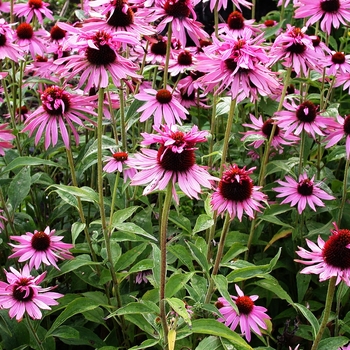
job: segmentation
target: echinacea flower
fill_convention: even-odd
[[[14,4],[14,14],[19,17],[25,17],[25,19],[26,23],[30,23],[33,17],[36,17],[41,25],[43,25],[43,17],[48,19],[52,21],[55,19],[52,15],[52,11],[47,8],[50,4],[45,2],[41,0],[28,0],[28,2],[24,4],[25,3],[20,3]]]
[[[13,30],[10,26],[3,18],[0,18],[0,60],[2,60],[6,58],[10,58],[12,60],[16,62],[18,62],[19,59],[23,59],[23,53],[19,46],[13,43],[14,39],[13,40],[14,32]]]
[[[0,155],[4,156],[5,154],[5,149],[11,148],[13,147],[10,141],[11,141],[16,137],[13,134],[11,129],[7,129],[7,127],[9,124],[10,123],[5,123],[0,125]]]
[[[160,146],[158,150],[141,148],[141,153],[134,154],[134,158],[129,159],[129,166],[141,170],[132,178],[131,185],[141,185],[148,184],[142,193],[146,195],[155,190],[164,190],[170,182],[171,183],[173,196],[176,202],[179,202],[178,196],[176,192],[175,184],[177,183],[182,191],[189,197],[198,199],[198,194],[201,193],[201,185],[207,188],[212,188],[212,182],[219,179],[210,175],[205,168],[196,164],[194,151],[196,143],[202,142],[206,141],[207,131],[199,131],[197,126],[193,126],[190,131],[186,132],[179,130],[178,126],[174,125],[171,126],[165,125],[163,126],[154,126],[153,129],[159,133],[155,134],[142,133],[144,140],[141,145],[150,145],[158,142]]]
[[[335,121],[334,123],[331,127],[328,132],[329,132],[327,136],[324,140],[324,141],[328,143],[326,144],[325,148],[329,148],[336,144],[337,143],[342,139],[345,137],[346,141],[346,153],[347,159],[350,159],[350,115],[349,115],[344,118],[340,116],[337,116],[337,124]]]
[[[238,296],[231,296],[232,300],[236,304],[239,314],[224,297],[219,297],[216,306],[223,317],[219,317],[218,321],[223,323],[234,331],[237,327],[239,323],[240,327],[241,333],[250,343],[251,339],[251,331],[261,336],[261,329],[267,330],[267,325],[265,321],[269,320],[270,318],[266,313],[267,309],[264,307],[255,305],[255,301],[259,298],[258,295],[246,296],[237,284],[235,286]]]
[[[104,88],[108,86],[110,76],[115,86],[120,87],[121,81],[126,80],[130,77],[135,78],[141,78],[136,72],[138,68],[131,60],[126,58],[119,54],[121,48],[127,44],[136,45],[140,42],[132,34],[127,32],[97,31],[84,31],[84,29],[76,28],[64,23],[60,23],[56,24],[62,29],[74,34],[71,41],[67,40],[63,50],[78,50],[78,54],[59,58],[54,63],[58,65],[66,63],[64,67],[61,67],[56,71],[60,74],[67,80],[74,78],[80,74],[80,78],[76,88],[80,88],[85,83],[84,91],[88,91],[92,88]]]
[[[39,231],[35,230],[34,233],[28,232],[24,235],[18,236],[10,236],[11,239],[20,243],[19,245],[8,243],[13,247],[14,253],[8,257],[11,258],[19,258],[18,262],[23,262],[29,260],[29,268],[39,269],[41,263],[48,265],[52,265],[57,269],[59,269],[56,262],[60,259],[72,259],[73,257],[69,250],[74,247],[72,244],[61,242],[64,236],[55,236],[56,230],[52,230],[48,227],[46,227],[45,231]]]
[[[227,211],[231,218],[231,220],[237,216],[240,222],[242,219],[243,213],[246,213],[250,218],[254,218],[254,210],[259,212],[262,206],[259,202],[267,200],[267,196],[261,192],[260,193],[261,186],[254,186],[253,181],[250,177],[255,167],[246,170],[246,167],[240,168],[235,164],[233,164],[224,171],[216,191],[212,194],[211,203],[213,210],[217,210],[220,215]]]
[[[41,99],[42,105],[27,118],[25,122],[25,127],[22,131],[29,131],[31,136],[37,128],[35,143],[37,145],[45,129],[45,150],[49,147],[50,143],[55,146],[58,140],[58,130],[60,130],[64,144],[69,150],[70,144],[69,130],[73,133],[76,143],[79,144],[79,135],[73,123],[77,124],[84,127],[82,120],[95,124],[87,115],[96,116],[96,112],[94,112],[94,105],[93,101],[96,100],[96,96],[81,96],[72,94],[57,86],[49,86],[41,95]],[[66,124],[68,124],[68,130]]]
[[[277,120],[277,125],[286,131],[286,135],[293,133],[298,136],[304,129],[309,135],[310,133],[315,140],[315,133],[321,136],[325,136],[321,129],[325,129],[334,124],[333,119],[325,117],[319,115],[318,108],[312,101],[306,100],[297,106],[293,100],[291,103],[285,102],[284,106],[287,110],[276,112],[273,119]]]
[[[346,55],[342,52],[335,52],[333,50],[331,54],[326,56],[325,67],[327,67],[326,70],[326,75],[330,76],[331,75],[335,76],[337,73],[344,74],[350,73],[350,55]]]
[[[320,188],[322,184],[321,182],[317,183],[314,182],[314,176],[310,179],[306,173],[299,175],[299,180],[298,182],[290,176],[285,177],[286,181],[279,180],[275,181],[281,186],[272,189],[280,194],[277,195],[278,198],[287,197],[280,204],[290,203],[291,207],[292,206],[298,205],[298,213],[300,214],[303,212],[307,204],[312,210],[316,211],[316,206],[324,207],[325,205],[321,200],[332,200],[336,198],[330,195]]]
[[[318,235],[317,244],[307,239],[306,242],[311,251],[309,251],[301,247],[296,252],[300,257],[307,260],[294,259],[295,261],[308,266],[302,269],[299,273],[308,274],[315,274],[319,275],[319,279],[321,282],[329,279],[332,277],[336,277],[336,285],[343,281],[350,287],[350,230],[346,229],[339,229],[334,221],[333,223],[334,227],[329,238],[325,241]]]
[[[210,0],[210,10],[213,11],[215,7],[215,6],[217,2],[217,10],[219,10],[222,8],[226,10],[228,2],[227,0]],[[240,11],[241,9],[240,5],[245,6],[243,7],[251,8],[252,4],[249,2],[245,0],[232,0],[233,5],[239,9]]]
[[[269,139],[273,129],[274,121],[271,117],[264,122],[261,115],[258,120],[255,116],[251,114],[250,118],[253,124],[243,124],[243,126],[253,129],[252,131],[248,131],[244,132],[244,136],[240,141],[244,141],[251,136],[261,136],[261,138],[255,140],[248,145],[255,147],[253,148],[258,148],[264,144]],[[280,129],[276,124],[274,134],[272,139],[271,146],[277,150],[283,151],[283,145],[290,145],[294,143],[300,138],[290,134],[286,138],[284,130]]]
[[[47,273],[45,272],[35,277],[31,275],[28,265],[25,265],[21,271],[18,271],[12,267],[9,268],[11,272],[3,271],[5,272],[8,283],[0,281],[0,308],[9,309],[9,314],[10,318],[16,317],[16,321],[22,321],[25,312],[33,319],[42,319],[42,313],[40,309],[51,310],[50,306],[59,304],[55,299],[63,297],[61,293],[51,292],[54,287],[43,288],[39,285],[44,279]]]
[[[136,170],[133,168],[129,168],[127,167],[128,159],[128,153],[119,151],[115,151],[114,149],[110,149],[112,156],[107,156],[103,159],[108,162],[107,163],[102,170],[108,173],[113,173],[117,171],[123,174],[124,181],[125,183],[129,177],[130,179],[136,174]]]
[[[172,125],[177,123],[181,125],[181,120],[186,119],[186,115],[188,112],[180,103],[172,93],[172,90],[168,85],[167,88],[158,90],[152,89],[151,88],[145,89],[140,93],[136,94],[135,97],[138,100],[145,101],[147,102],[136,111],[138,112],[142,112],[140,119],[141,122],[145,121],[153,115],[154,117],[154,125],[158,126],[165,121],[168,125]]]
[[[326,33],[331,34],[331,28],[339,28],[340,24],[346,25],[350,20],[350,0],[298,0],[295,4],[296,8],[294,16],[296,18],[304,18],[311,17],[306,21],[306,26],[309,26],[321,20],[320,25],[321,30]]]

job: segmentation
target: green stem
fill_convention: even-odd
[[[218,96],[214,91],[213,100],[212,113],[211,117],[210,132],[211,137],[209,145],[209,156],[208,165],[210,169],[212,166],[212,155],[211,155],[213,151],[215,130],[216,113],[216,109],[218,100]]]
[[[336,281],[337,277],[331,277],[329,281],[328,289],[327,293],[326,302],[323,314],[323,318],[318,332],[312,346],[311,350],[317,350],[319,343],[321,340],[328,321],[331,310],[335,289]]]
[[[350,159],[347,158],[344,171],[343,185],[342,198],[342,199],[339,211],[338,222],[339,227],[340,225],[343,214],[345,204],[347,195],[347,183],[349,167],[350,163]]]
[[[218,38],[219,37],[218,32],[219,17],[218,4],[219,1],[217,0],[214,8],[214,24],[215,36]]]
[[[164,340],[167,341],[168,330],[168,326],[166,317],[165,300],[165,289],[167,269],[166,255],[167,229],[170,209],[172,197],[172,184],[173,183],[169,182],[163,204],[160,226],[160,242],[161,260],[160,262],[161,266],[160,277],[160,292],[159,296],[160,302],[160,314],[164,336]]]
[[[252,0],[252,6],[251,15],[251,19],[255,19],[256,7],[256,0]]]
[[[301,136],[300,145],[299,156],[299,160],[298,175],[301,175],[303,168],[304,158],[304,154],[305,142],[306,134],[304,130],[303,129]]]
[[[280,21],[278,22],[282,22],[283,18],[284,20],[285,5],[285,0],[283,0],[282,3],[280,13]]]
[[[114,185],[113,190],[111,206],[110,214],[109,229],[110,230],[109,237],[112,230],[112,221],[114,209],[116,197],[118,185],[119,180],[120,176],[120,172],[118,171],[116,176]]]
[[[229,231],[230,224],[231,222],[229,213],[226,213],[225,220],[223,226],[219,244],[218,243],[218,248],[216,256],[214,265],[211,276],[207,293],[205,300],[205,303],[210,303],[214,289],[214,285],[213,276],[217,275],[219,270],[220,264],[223,256],[225,243],[226,242],[226,238]]]
[[[119,109],[120,115],[120,129],[122,145],[123,151],[126,152],[127,150],[126,128],[125,121],[125,103],[124,94],[123,83],[121,82],[120,90],[119,90],[120,110]],[[102,121],[101,122],[101,131],[102,129]],[[102,115],[104,114],[101,114],[101,119],[102,119]]]
[[[224,165],[226,161],[228,150],[230,137],[232,132],[232,127],[234,118],[234,114],[236,106],[236,99],[232,99],[231,101],[230,108],[227,121],[223,145],[222,152],[219,177],[221,178],[224,169]]]
[[[42,342],[39,338],[36,331],[33,327],[31,320],[30,321],[29,316],[25,315],[27,316],[24,317],[26,321],[27,328],[33,337],[36,343],[38,348],[41,350],[45,350],[42,344]]]
[[[168,25],[168,34],[166,50],[166,55],[164,69],[163,84],[163,88],[165,89],[167,88],[168,76],[168,72],[170,56],[171,47],[172,31],[172,25],[170,22]]]

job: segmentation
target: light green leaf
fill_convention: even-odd
[[[9,201],[14,211],[17,209],[17,208],[23,201],[28,194],[30,190],[31,179],[30,172],[30,168],[28,167],[24,167],[19,173],[15,175],[12,181],[9,186],[8,191],[8,193]]]
[[[221,263],[223,264],[227,263],[232,260],[240,254],[248,250],[248,248],[240,243],[234,242],[231,246],[222,259]]]
[[[71,230],[72,240],[72,244],[75,244],[76,239],[77,239],[81,232],[85,229],[86,225],[85,223],[78,222],[74,222],[72,225]]]
[[[194,234],[205,230],[209,228],[214,224],[214,220],[209,216],[206,214],[202,214],[197,217],[197,218],[194,229],[193,228],[192,234]]]
[[[313,339],[315,339],[318,332],[320,326],[317,319],[311,311],[301,304],[295,303],[295,306],[303,315],[309,322],[311,325],[312,329]]]
[[[293,228],[292,226],[288,224],[283,222],[275,216],[271,215],[263,215],[260,217],[261,221],[267,221],[274,224],[285,227],[292,228]]]
[[[206,257],[200,249],[194,244],[192,242],[186,241],[186,243],[188,246],[191,252],[193,257],[199,264],[202,268],[205,273],[208,274],[209,272],[209,265]]]
[[[159,340],[149,339],[148,339],[144,341],[138,346],[135,346],[129,349],[130,350],[142,350],[146,348],[152,348],[159,343]],[[102,348],[101,350],[103,350]]]
[[[225,277],[221,275],[215,275],[217,276],[212,276],[213,279],[215,284],[219,291],[222,296],[223,297],[228,301],[237,314],[239,314],[239,311],[235,302],[234,303],[228,291],[228,283],[226,277]]]
[[[11,171],[16,168],[18,167],[33,166],[39,166],[46,165],[56,167],[63,167],[60,164],[47,160],[36,157],[33,157],[25,156],[23,157],[18,157],[16,158],[7,165],[2,171],[2,173],[5,173]]]
[[[342,346],[346,345],[349,341],[350,340],[346,337],[342,336],[338,336],[336,337],[329,337],[325,339],[322,339],[319,344],[317,349],[319,350],[323,350],[338,349]]]
[[[112,221],[113,225],[118,225],[116,224],[122,223],[134,214],[135,212],[139,207],[140,206],[133,206],[124,209],[118,210],[113,214],[113,218]]]
[[[159,314],[160,311],[158,306],[150,301],[141,301],[137,302],[132,302],[120,308],[115,312],[108,316],[108,318],[109,318],[115,315],[136,314],[148,313]]]
[[[115,271],[120,271],[125,269],[131,265],[140,255],[146,248],[148,245],[147,243],[143,243],[134,247],[123,254],[120,257],[115,267]],[[114,244],[113,241],[110,243]]]
[[[178,291],[183,289],[185,285],[193,275],[193,273],[173,273],[166,283],[165,290],[165,296],[169,298],[176,294]]]
[[[180,228],[181,228],[187,232],[189,234],[191,234],[191,223],[189,219],[180,214],[178,214],[175,212],[171,211],[169,214],[169,221],[175,224]]]
[[[75,338],[79,338],[79,332],[74,328],[69,326],[63,325],[59,327],[55,330],[55,331],[51,333],[51,336],[63,339]]]
[[[207,349],[214,350],[223,350],[223,348],[222,346],[219,338],[214,336],[210,336],[205,338],[198,344],[198,346],[194,349],[197,350],[209,350]]]
[[[160,269],[161,256],[161,252],[159,248],[154,244],[152,242],[153,252],[152,250],[153,264],[152,268],[154,280],[157,288],[158,286],[159,288],[160,283],[161,267]]]
[[[187,324],[188,324],[190,328],[192,323],[191,318],[186,308],[185,303],[181,300],[177,298],[166,298],[167,303],[168,303],[173,310],[181,317],[182,317]]]
[[[89,310],[92,310],[99,306],[99,303],[95,302],[95,301],[88,298],[82,297],[74,300],[66,306],[65,310],[57,317],[51,327],[48,331],[46,335],[46,337],[48,337],[60,326],[66,321],[73,316],[77,314],[82,313]]]
[[[157,239],[153,236],[147,232],[142,228],[134,223],[130,222],[125,222],[127,223],[121,222],[123,223],[118,223],[114,224],[113,222],[112,226],[119,231],[125,232],[127,233],[131,233],[142,236],[146,237],[154,241],[157,241]]]
[[[229,283],[234,282],[238,282],[244,280],[245,280],[256,277],[260,277],[270,273],[276,264],[280,256],[281,252],[281,247],[275,257],[271,260],[269,264],[261,265],[255,266],[257,265],[252,265],[244,267],[238,268],[227,275],[227,279]]]

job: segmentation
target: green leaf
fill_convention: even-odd
[[[223,348],[222,346],[219,338],[214,336],[210,336],[205,338],[198,344],[198,346],[194,349],[197,350],[209,350],[207,349],[214,350],[223,350]]]
[[[138,235],[146,237],[154,241],[157,241],[157,239],[153,236],[147,232],[139,226],[131,222],[128,222],[124,223],[118,223],[114,224],[113,222],[112,226],[116,229],[120,231],[128,233],[132,233]]]
[[[222,259],[221,262],[223,264],[227,263],[232,260],[240,254],[248,250],[248,248],[240,243],[234,242],[231,246]]]
[[[72,225],[71,230],[72,240],[72,244],[74,245],[76,240],[82,231],[85,229],[86,225],[85,223],[78,222],[74,222]]]
[[[169,221],[175,224],[180,228],[184,230],[189,234],[191,234],[192,229],[191,228],[191,223],[189,219],[180,214],[178,214],[175,212],[171,211],[169,214]]]
[[[225,338],[230,341],[236,350],[253,350],[253,348],[248,344],[246,342],[242,337],[228,327],[214,319],[197,319],[193,320],[191,329],[193,333],[205,334]],[[179,335],[183,332],[188,332],[188,329],[181,329],[177,331]]]
[[[58,191],[72,195],[79,198],[83,201],[91,202],[94,203],[98,203],[99,201],[98,195],[92,188],[85,186],[81,187],[81,188],[74,186],[70,186],[59,184],[61,185],[52,185],[48,188],[56,188],[55,192],[59,192]]]
[[[139,207],[140,206],[134,206],[123,209],[117,210],[113,215],[112,224],[115,225],[122,223],[134,214],[135,212]]]
[[[34,166],[39,166],[46,165],[56,167],[62,167],[62,165],[54,162],[36,157],[33,157],[26,156],[22,157],[18,157],[16,158],[12,161],[2,170],[2,174],[13,170],[17,168],[17,167]]]
[[[30,168],[29,167],[25,167],[16,175],[15,175],[12,181],[9,186],[8,191],[8,193],[9,201],[14,211],[16,210],[19,205],[20,205],[28,194],[30,190],[31,180],[30,172]]]
[[[208,274],[209,272],[209,265],[206,257],[200,249],[194,244],[192,242],[186,241],[186,243],[188,246],[191,252],[193,257],[199,264],[202,268],[205,273]]]
[[[181,317],[182,317],[187,324],[188,324],[190,328],[192,324],[191,318],[186,308],[186,307],[185,303],[181,300],[177,298],[166,298],[167,303],[168,303],[173,310]]]
[[[267,221],[274,224],[281,226],[287,227],[289,228],[293,228],[292,226],[283,222],[275,216],[271,215],[263,215],[259,218],[263,221]]]
[[[79,332],[74,328],[69,326],[63,325],[59,327],[55,330],[55,331],[51,333],[51,336],[56,337],[61,339],[78,338],[79,338]]]
[[[276,295],[281,299],[286,300],[289,304],[293,305],[294,303],[292,299],[288,294],[280,285],[276,279],[271,276],[268,276],[270,277],[264,279],[255,281],[254,284],[272,292]]]
[[[338,349],[342,346],[346,345],[349,341],[350,340],[346,337],[342,336],[338,336],[336,337],[331,337],[324,339],[321,340],[319,344],[317,349],[319,350],[323,350]]]
[[[166,283],[165,290],[165,296],[169,298],[176,294],[178,291],[184,289],[184,287],[189,280],[193,275],[193,273],[176,273],[171,275],[171,276]]]
[[[129,250],[125,253],[121,255],[116,265],[115,264],[115,269],[116,271],[120,271],[125,269],[131,265],[140,255],[146,248],[148,245],[148,243],[142,243],[133,248]],[[114,244],[112,240],[111,242],[113,244]]]
[[[120,308],[115,312],[111,313],[107,318],[109,318],[115,315],[137,314],[150,313],[155,314],[159,314],[160,312],[159,307],[155,304],[149,301],[141,301],[137,302],[132,302]]]
[[[319,324],[317,319],[311,311],[301,304],[295,303],[294,305],[303,315],[309,322],[311,325],[312,329],[313,339],[315,339],[317,334],[319,330]]]
[[[152,259],[144,259],[138,262],[130,269],[129,273],[135,273],[141,271],[150,270],[153,268],[154,264],[154,260]]]
[[[266,176],[267,176],[274,173],[282,171],[283,174],[286,173],[293,176],[294,172],[293,174],[292,168],[298,164],[300,159],[296,157],[292,157],[288,159],[290,160],[280,160],[272,161],[267,164],[267,169]]]
[[[254,265],[238,268],[227,275],[227,279],[229,283],[234,282],[238,282],[244,280],[250,279],[251,278],[263,276],[271,272],[276,264],[280,256],[281,252],[281,247],[275,257],[271,260],[269,264],[261,265],[258,266]],[[234,263],[233,266],[234,268]]]
[[[228,283],[226,277],[225,277],[221,275],[215,275],[217,276],[212,276],[213,279],[215,284],[219,291],[222,296],[223,297],[228,301],[237,314],[239,314],[239,311],[235,302],[234,303],[228,291]]]
[[[46,337],[50,336],[54,331],[66,321],[73,316],[77,314],[82,313],[86,311],[92,310],[99,306],[99,305],[100,304],[95,301],[88,298],[82,297],[74,300],[67,305],[65,309],[55,320],[51,327],[48,331],[46,335]]]
[[[182,263],[185,266],[191,271],[195,270],[194,269],[191,256],[189,251],[183,246],[179,244],[175,244],[177,245],[171,245],[168,247],[168,251],[179,259]]]
[[[75,328],[78,332],[79,333],[78,337],[70,338],[61,338],[61,341],[66,344],[71,345],[83,345],[93,347],[94,349],[103,347],[105,344],[93,331],[84,327],[79,326],[75,326]]]
[[[157,288],[160,284],[161,266],[160,268],[161,254],[160,249],[154,244],[152,242],[153,252],[152,250],[153,264],[152,268],[154,280]]]
[[[284,25],[285,19],[284,19],[281,21],[276,25],[271,27],[267,27],[264,31],[264,38],[267,39],[271,37],[277,33],[282,27]]]
[[[192,234],[194,234],[205,230],[211,227],[214,223],[214,221],[209,215],[205,214],[202,214],[197,217],[197,218],[194,229],[193,228]]]
[[[311,280],[311,275],[309,274],[301,274],[299,271],[296,276],[297,288],[298,297],[298,301],[299,303],[302,302],[305,295],[309,287],[309,284]]]
[[[156,340],[148,339],[144,341],[138,346],[135,346],[129,349],[130,350],[142,350],[146,348],[152,348],[159,343],[159,340]]]

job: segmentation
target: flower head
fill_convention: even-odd
[[[45,150],[49,147],[50,143],[55,146],[58,140],[58,130],[60,130],[64,144],[69,150],[70,146],[70,140],[67,125],[72,132],[77,144],[79,143],[79,135],[73,123],[77,124],[84,127],[82,120],[88,121],[93,124],[93,121],[85,114],[96,115],[94,111],[93,112],[95,96],[84,96],[74,95],[57,86],[50,86],[42,93],[41,98],[42,105],[26,119],[24,131],[30,131],[31,136],[36,129],[35,144],[38,143],[45,129],[46,129],[45,138]]]
[[[14,39],[13,40],[14,32],[10,26],[3,18],[0,18],[0,60],[4,59],[5,58],[9,58],[14,61],[18,63],[18,59],[23,59],[22,55],[22,51],[17,45],[13,43]]]
[[[240,327],[241,333],[250,343],[251,337],[251,329],[255,334],[261,335],[260,328],[267,330],[267,325],[264,321],[271,319],[266,313],[267,309],[261,306],[254,305],[254,302],[258,299],[258,295],[246,296],[240,288],[236,284],[235,286],[238,296],[231,296],[238,309],[239,313],[237,313],[226,299],[222,297],[219,297],[216,306],[223,316],[218,319],[218,321],[223,323],[234,331],[239,323]]]
[[[137,111],[142,113],[140,117],[140,121],[142,122],[154,115],[154,125],[158,126],[163,123],[163,119],[169,125],[175,124],[177,123],[181,124],[181,120],[186,119],[186,115],[188,112],[173,95],[170,86],[165,89],[161,89],[157,90],[149,88],[150,89],[145,89],[140,93],[134,96],[137,99],[143,101],[147,101],[144,105],[140,107]]]
[[[333,118],[324,117],[319,115],[318,108],[313,102],[306,100],[297,106],[293,100],[291,103],[285,102],[284,105],[287,110],[275,113],[273,118],[277,121],[277,125],[286,131],[286,135],[293,133],[296,135],[300,135],[303,130],[304,130],[314,138],[316,133],[321,136],[325,136],[321,129],[325,129],[334,124]]]
[[[62,294],[51,292],[52,287],[44,288],[38,285],[45,279],[46,271],[37,277],[31,276],[29,266],[26,264],[20,272],[11,267],[10,268],[10,272],[5,271],[6,277],[8,283],[0,281],[0,308],[9,309],[9,314],[10,318],[16,317],[16,321],[21,321],[25,312],[33,319],[42,319],[42,313],[39,309],[51,310],[50,306],[59,304],[55,299],[63,297]]]
[[[307,274],[318,274],[321,282],[329,279],[332,277],[337,277],[336,284],[337,284],[343,281],[350,287],[350,230],[346,229],[339,229],[334,221],[334,228],[331,232],[331,235],[326,242],[319,236],[317,240],[317,244],[307,239],[306,242],[311,251],[305,249],[300,247],[296,253],[302,258],[307,260],[295,260],[295,261],[308,266],[301,270],[300,273]]]
[[[16,137],[13,134],[11,129],[7,129],[9,123],[5,123],[0,125],[0,155],[4,156],[5,154],[5,149],[12,148],[12,144],[10,142]]]
[[[103,170],[108,173],[112,173],[117,171],[121,173],[123,173],[124,181],[125,182],[126,182],[128,178],[132,178],[136,173],[136,170],[133,168],[129,168],[127,167],[128,161],[128,153],[119,151],[115,151],[114,149],[110,149],[112,156],[106,156],[104,160],[108,163],[104,166]]]
[[[52,230],[48,227],[46,227],[45,231],[39,231],[35,230],[34,233],[28,232],[24,235],[18,236],[10,236],[11,239],[20,243],[21,244],[17,245],[10,243],[13,248],[14,252],[9,258],[19,257],[19,262],[21,262],[29,260],[29,268],[39,269],[41,263],[48,265],[52,265],[56,268],[59,269],[56,263],[59,259],[72,259],[73,257],[69,251],[74,245],[62,242],[63,236],[56,236],[55,234],[56,230]]]
[[[140,153],[134,155],[134,158],[130,158],[129,165],[141,170],[132,178],[131,185],[138,185],[149,184],[143,192],[144,196],[155,190],[162,190],[166,188],[169,183],[172,183],[172,191],[174,199],[178,202],[179,200],[176,192],[175,185],[177,183],[182,191],[189,197],[198,199],[198,195],[201,191],[201,185],[207,188],[212,188],[212,181],[217,179],[209,174],[204,168],[196,164],[194,151],[196,143],[206,141],[207,131],[198,131],[198,126],[193,126],[189,132],[180,131],[176,125],[169,126],[165,125],[154,128],[159,134],[151,134],[143,133],[144,140],[142,145],[150,145],[158,142],[160,146],[158,150],[150,149],[142,149]]]
[[[37,18],[40,24],[43,24],[43,17],[49,19],[53,21],[55,19],[52,15],[52,11],[47,8],[50,4],[45,2],[41,0],[28,0],[28,2],[24,4],[19,3],[14,5],[14,12],[16,16],[21,17],[25,17],[26,23],[30,23],[33,17]]]
[[[254,218],[254,210],[259,211],[262,206],[259,202],[267,199],[266,195],[259,191],[262,187],[258,186],[254,186],[250,175],[256,167],[246,170],[245,165],[243,168],[239,168],[235,163],[226,170],[224,172],[218,186],[217,190],[212,194],[211,203],[213,209],[218,211],[218,214],[223,214],[226,210],[232,219],[237,216],[241,222],[243,213],[246,213],[249,217]]]
[[[314,183],[314,176],[310,179],[306,173],[299,175],[299,182],[298,182],[290,176],[285,177],[286,181],[277,180],[277,183],[281,185],[281,187],[273,188],[273,190],[279,193],[276,197],[287,197],[280,203],[283,204],[288,203],[292,206],[298,205],[298,211],[300,215],[303,212],[307,204],[311,207],[312,210],[316,211],[316,206],[324,207],[325,206],[322,200],[332,200],[336,198],[330,195],[320,188],[323,183]]]
[[[296,8],[294,18],[303,18],[310,17],[306,23],[306,27],[307,26],[311,25],[321,20],[320,24],[321,30],[330,34],[332,27],[339,28],[340,24],[346,25],[348,21],[350,21],[350,0],[300,0],[295,3]]]

